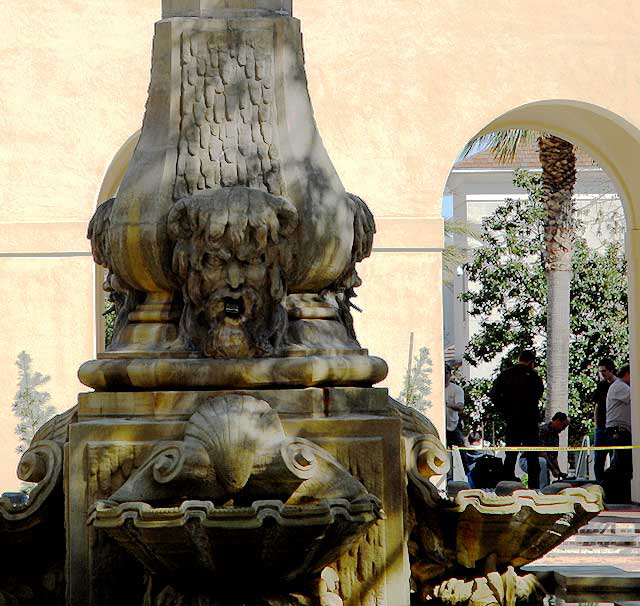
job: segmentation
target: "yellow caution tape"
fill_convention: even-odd
[[[613,450],[633,449],[640,448],[640,445],[597,446],[581,447],[557,447],[538,445],[540,446],[504,446],[462,447],[454,446],[446,450],[451,451],[455,450],[466,451],[533,451],[537,452],[546,451],[595,451],[602,450],[606,451]]]

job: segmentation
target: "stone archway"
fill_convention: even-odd
[[[577,101],[561,100],[546,100],[534,102],[512,109],[489,123],[478,133],[483,133],[512,128],[525,128],[551,132],[577,145],[589,154],[607,173],[621,198],[626,218],[626,251],[628,262],[629,330],[630,362],[634,379],[640,375],[640,323],[637,306],[640,299],[640,172],[636,169],[640,158],[640,130],[618,115],[596,105]],[[640,432],[640,382],[632,380],[632,420],[634,443],[638,443]],[[635,475],[632,487],[634,501],[640,501],[640,450],[633,450]]]

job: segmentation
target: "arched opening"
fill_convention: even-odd
[[[634,167],[640,155],[640,131],[620,116],[600,107],[582,102],[562,100],[548,100],[530,103],[509,111],[479,130],[479,134],[514,128],[523,128],[551,133],[576,145],[594,159],[610,178],[622,202],[626,223],[625,245],[628,264],[629,330],[629,341],[631,376],[638,376],[638,347],[640,331],[637,318],[636,305],[638,298],[638,283],[637,276],[640,261],[638,227],[637,223],[640,200],[640,176]],[[632,430],[635,443],[640,433],[640,403],[638,385],[631,382],[632,402],[631,406]],[[632,495],[634,501],[640,500],[640,456],[634,451],[634,467],[637,472],[633,482]]]
[[[99,191],[96,205],[100,205],[107,200],[117,195],[118,190],[123,179],[139,139],[141,130],[138,130],[129,137],[118,150],[111,161],[104,175]],[[107,308],[103,286],[105,275],[104,268],[94,265],[94,300],[96,335],[96,352],[100,353],[105,350],[105,334],[106,330],[105,315]]]

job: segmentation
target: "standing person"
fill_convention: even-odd
[[[595,390],[591,393],[591,400],[594,404],[594,417],[595,425],[594,446],[598,446],[602,447],[607,445],[606,432],[606,405],[607,395],[610,386],[616,379],[614,362],[608,358],[602,358],[598,364],[598,371],[600,379]],[[594,466],[595,478],[597,482],[602,483],[604,479],[604,469],[607,453],[605,450],[596,450],[594,453]]]
[[[631,411],[630,400],[631,396],[630,383],[630,367],[626,364],[617,372],[617,378],[611,385],[608,391],[606,401],[606,433],[608,446],[628,446],[632,445],[631,436]],[[630,481],[632,477],[632,455],[629,449],[614,450],[611,462],[607,470],[606,495],[608,502],[627,503],[631,501],[630,488]]]
[[[506,424],[506,432],[505,441],[507,446],[538,446],[539,401],[543,394],[544,388],[542,380],[535,370],[535,352],[526,350],[520,353],[517,364],[503,371],[495,380],[490,393],[491,399],[504,417]],[[539,488],[540,469],[537,452],[526,452],[526,456],[529,473],[529,488]],[[504,469],[506,479],[515,479],[514,471],[518,453],[514,451],[508,451],[505,456]]]
[[[551,421],[540,424],[539,429],[539,442],[540,446],[555,447],[559,447],[559,435],[569,426],[569,417],[564,413],[559,411],[554,414]],[[550,484],[550,474],[557,479],[561,479],[565,478],[567,474],[561,471],[558,461],[558,451],[552,450],[537,452],[540,470],[539,481],[539,488],[543,488]],[[520,462],[520,467],[526,472],[528,472],[528,464],[527,459],[521,457]]]
[[[460,413],[464,408],[464,390],[458,385],[451,382],[451,368],[445,364],[445,393],[446,415],[446,439],[447,447],[458,446],[465,446],[460,419]],[[467,467],[465,454],[462,450],[461,456],[465,472]],[[449,478],[453,477],[452,465],[449,474]]]

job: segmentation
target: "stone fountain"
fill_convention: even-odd
[[[108,269],[105,285],[118,313],[109,350],[79,368],[80,381],[95,391],[80,394],[77,405],[43,425],[19,464],[18,476],[36,484],[26,505],[0,502],[2,542],[14,556],[0,575],[0,597],[7,604],[185,606],[225,605],[361,606],[405,605],[410,602],[507,604],[535,599],[539,588],[533,578],[519,575],[518,568],[542,555],[602,509],[599,490],[569,489],[550,496],[523,489],[501,497],[467,489],[446,500],[430,480],[446,472],[448,457],[430,420],[389,398],[386,389],[372,387],[386,376],[386,364],[358,344],[351,316],[358,262],[370,254],[376,225],[364,200],[345,191],[318,135],[307,89],[299,23],[291,14],[291,0],[163,0],[163,18],[156,26],[149,96],[140,139],[116,197],[99,206],[87,230],[96,262]]]

